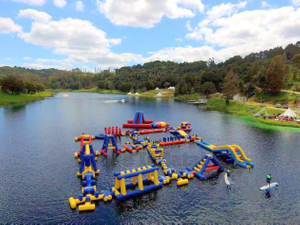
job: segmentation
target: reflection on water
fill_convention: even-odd
[[[55,97],[21,106],[0,107],[0,169],[1,173],[0,192],[0,223],[64,223],[68,222],[108,224],[117,223],[226,223],[300,223],[300,194],[299,190],[300,180],[296,178],[299,173],[300,147],[299,133],[288,129],[266,129],[249,125],[249,121],[230,115],[207,111],[203,108],[163,99],[145,99],[138,97],[129,97],[121,95],[102,95],[94,93],[59,93]],[[256,165],[249,171],[233,164],[228,164],[225,160],[219,159],[225,168],[230,168],[232,172],[232,185],[230,191],[224,181],[224,175],[213,172],[209,173],[209,179],[205,181],[194,179],[190,181],[188,186],[178,187],[175,182],[154,192],[123,201],[114,201],[110,203],[98,202],[95,212],[81,213],[71,210],[68,204],[68,197],[79,195],[81,186],[80,181],[76,176],[79,166],[73,155],[79,148],[79,143],[74,143],[74,137],[83,133],[99,134],[104,132],[104,127],[119,126],[128,119],[133,119],[135,111],[143,111],[146,119],[169,122],[174,128],[184,121],[192,122],[193,134],[199,134],[204,140],[216,145],[239,144]],[[114,185],[114,172],[146,165],[152,163],[145,149],[137,153],[126,153],[116,156],[110,150],[107,158],[99,157],[97,164],[101,172],[96,181],[98,190],[106,190]],[[170,167],[180,170],[193,165],[208,152],[194,144],[165,147],[165,156]],[[265,184],[265,175],[271,173],[274,181],[279,183],[279,188],[264,193],[258,189]],[[149,134],[150,139],[159,140],[171,134]],[[96,151],[102,147],[102,140],[94,140],[92,145]],[[127,141],[131,141],[127,136],[116,142],[120,147]],[[125,103],[106,104],[105,101],[120,100],[125,98]],[[160,168],[159,175],[163,174]]]

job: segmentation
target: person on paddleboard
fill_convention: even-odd
[[[272,178],[271,179],[271,174],[268,174],[266,177],[266,182],[267,184],[266,185],[270,187],[271,180]]]

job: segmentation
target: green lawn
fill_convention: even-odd
[[[295,127],[300,128],[300,124],[298,124],[295,122],[283,122],[277,121],[270,119],[263,119],[259,117],[255,117],[252,115],[258,112],[262,109],[258,104],[253,105],[249,103],[248,104],[244,104],[236,101],[230,100],[228,105],[226,105],[226,103],[225,99],[215,98],[210,98],[207,105],[208,110],[214,110],[238,115],[252,117],[254,121],[255,121],[271,125],[282,126],[291,127]],[[284,112],[284,109],[266,108],[267,113],[271,115],[273,114],[282,113]]]
[[[294,100],[298,99],[299,101],[299,95],[297,94],[289,93],[285,92],[281,92],[277,95],[274,95],[265,93],[261,93],[257,94],[256,95],[253,100],[256,102],[260,102],[262,103],[266,102],[274,105],[278,103],[283,104],[288,103],[286,104],[292,105],[294,104]]]
[[[52,91],[59,92],[85,92],[94,93],[111,94],[126,94],[122,92],[117,90],[113,90],[99,89],[96,87],[88,89],[80,89],[76,90],[70,89],[56,89]]]
[[[179,95],[175,97],[176,100],[182,102],[190,102],[188,101],[192,100],[198,101],[200,99],[198,98],[203,98],[203,96],[202,95],[198,93],[193,93],[195,94],[183,95]]]
[[[0,92],[0,105],[17,104],[32,102],[38,100],[42,100],[47,97],[50,97],[54,95],[54,92],[50,91],[46,91],[42,92],[34,94],[16,94],[6,93]]]
[[[157,94],[160,93],[162,94],[162,96],[158,98],[170,98],[174,97],[174,94],[175,90],[163,89],[159,89],[161,90],[153,90],[145,92],[139,93],[140,94],[139,96],[143,97],[156,98],[158,97]]]

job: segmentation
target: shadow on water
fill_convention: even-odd
[[[16,112],[25,110],[27,104],[18,104],[16,105],[11,105],[7,106],[4,108],[6,112],[7,111]]]

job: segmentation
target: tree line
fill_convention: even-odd
[[[84,73],[79,69],[75,69],[71,71],[65,71],[53,69],[45,70],[41,70],[27,69],[19,67],[0,67],[0,83],[2,90],[17,93],[24,92],[33,93],[45,89],[71,89],[75,90],[83,88],[90,88],[97,87],[101,89],[116,90],[124,92],[142,92],[155,89],[156,87],[163,88],[175,86],[175,95],[180,95],[197,93],[201,93],[207,96],[215,92],[222,92],[227,98],[231,98],[235,93],[241,93],[248,97],[252,96],[258,92],[263,92],[276,94],[283,88],[294,86],[298,91],[300,82],[299,74],[300,64],[300,41],[295,44],[290,44],[284,48],[280,47],[256,53],[252,53],[244,57],[236,56],[230,58],[224,62],[216,63],[212,57],[207,61],[186,62],[180,63],[169,61],[158,61],[148,62],[142,65],[126,66],[115,70],[114,72],[106,70],[96,73]],[[14,85],[9,86],[7,83],[12,82]],[[35,88],[30,88],[33,82]],[[16,87],[16,83],[20,84],[20,87]]]

